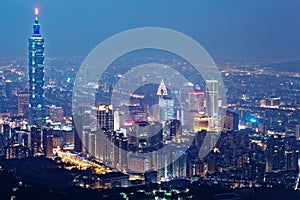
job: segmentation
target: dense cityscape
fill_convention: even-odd
[[[98,82],[87,82],[82,86],[93,89],[95,94],[95,103],[91,108],[84,105],[75,109],[71,105],[79,94],[80,98],[88,96],[83,92],[74,96],[73,89],[77,73],[84,59],[83,57],[49,58],[44,51],[48,47],[41,30],[46,24],[40,25],[39,9],[35,8],[32,33],[28,40],[28,59],[0,60],[0,185],[5,185],[0,191],[1,199],[162,199],[300,199],[300,179],[300,73],[297,67],[300,62],[281,62],[272,60],[261,62],[228,62],[218,63],[218,69],[223,80],[213,79],[205,80],[188,61],[177,55],[159,50],[140,50],[121,56],[110,65]],[[135,71],[136,75],[127,79],[127,72],[148,63],[156,78],[150,77],[146,70]],[[137,88],[132,94],[125,89],[127,84]],[[166,70],[166,66],[170,66],[170,73],[166,76],[159,70]],[[177,74],[171,74],[172,70],[177,70],[185,79],[179,78]],[[153,83],[139,86],[140,82],[146,83],[151,79]],[[159,63],[160,68],[150,63]],[[226,96],[222,96],[222,88]]]

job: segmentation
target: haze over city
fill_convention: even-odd
[[[300,22],[300,2],[296,0],[260,0],[244,1],[240,0],[142,1],[113,0],[109,1],[36,1],[0,0],[0,199],[20,200],[49,199],[76,200],[89,199],[133,200],[140,199],[171,200],[205,199],[218,200],[261,200],[266,199],[283,200],[295,200],[300,198]]]
[[[61,1],[57,0],[47,1],[30,0],[26,1],[11,0],[0,0],[0,22],[3,26],[0,36],[1,52],[1,57],[18,58],[26,58],[27,37],[31,31],[31,11],[33,7],[39,7],[42,23],[48,25],[41,28],[48,43],[46,51],[48,57],[84,56],[100,42],[112,35],[133,28],[151,26],[170,28],[185,33],[203,45],[214,59],[224,61],[237,59],[250,60],[260,60],[277,59],[287,61],[300,59],[299,50],[300,44],[299,40],[300,28],[298,21],[300,14],[298,10],[300,2],[296,0],[261,0],[244,1],[236,0],[216,1],[205,0],[184,2],[179,0],[167,1],[124,1],[120,0],[104,1],[91,0],[86,2],[78,1]]]

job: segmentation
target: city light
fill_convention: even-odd
[[[39,13],[39,9],[37,8],[35,8],[35,15],[37,16]]]
[[[78,5],[62,1],[56,8],[52,1],[28,9],[28,5],[20,4],[16,13],[9,6],[0,13],[0,18],[4,18],[0,35],[2,51],[0,57],[0,178],[0,199],[108,199],[300,199],[300,43],[296,42],[300,33],[300,3],[287,4],[272,2],[272,10],[267,3],[253,2],[253,6],[225,2],[216,13],[216,2],[204,4],[200,1],[181,2],[180,6],[173,2],[157,1],[127,3],[117,0],[113,6],[99,1],[85,5],[86,9],[78,9]],[[159,27],[140,27],[143,24],[162,24],[177,30]],[[275,42],[279,38],[288,38],[289,42]],[[39,16],[39,6],[48,11]],[[30,21],[18,24],[20,16]],[[202,45],[202,41],[209,48],[211,56]],[[109,36],[114,31],[121,29],[125,31]],[[132,16],[147,16],[133,20]],[[168,9],[168,16],[161,12]],[[99,40],[94,48],[90,45]],[[277,15],[273,10],[279,11],[282,15]]]

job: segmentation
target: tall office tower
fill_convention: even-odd
[[[188,125],[189,129],[195,132],[197,132],[203,130],[208,130],[208,117],[207,115],[196,112],[189,112],[189,120]]]
[[[4,144],[5,145],[3,146],[8,145],[10,144],[11,134],[11,128],[9,124],[3,124],[3,132]]]
[[[74,132],[74,150],[78,152],[81,152],[82,148],[82,143],[81,138],[83,129],[83,125],[82,120],[83,117],[81,113],[74,113],[73,117],[72,118],[72,125]],[[76,124],[75,122],[76,119]]]
[[[107,131],[107,132],[96,134],[96,152],[95,157],[101,161],[103,163],[109,165],[111,165],[113,160],[113,150],[114,148],[112,144],[113,142],[113,138],[114,136],[112,131]]]
[[[284,138],[284,144],[285,154],[284,152],[285,158],[285,167],[284,169],[288,171],[291,170],[297,170],[298,168],[298,155],[296,142],[297,144],[296,137],[294,136],[289,136]]]
[[[189,111],[192,112],[197,112],[204,113],[204,92],[200,91],[198,92],[193,92],[189,93]]]
[[[157,94],[159,98],[159,120],[163,121],[170,120],[175,118],[174,104],[174,100],[169,97],[168,91],[166,86],[165,85],[163,79],[158,87]]]
[[[207,80],[206,83],[206,112],[209,118],[210,117],[217,117],[219,113],[219,102],[218,98],[219,94],[219,82],[216,80]]]
[[[217,133],[221,131],[223,127],[221,127],[221,121],[220,112],[221,100],[219,100],[219,82],[216,80],[207,80],[206,83],[206,113],[208,117],[208,126],[207,130],[213,133]],[[216,139],[216,135],[214,134],[210,134],[210,139],[209,137],[211,148],[215,145]]]
[[[175,178],[178,177],[186,177],[187,165],[187,153],[181,149],[179,148],[173,150],[171,154],[171,159],[175,160],[168,166],[169,170],[168,170],[171,177]]]
[[[189,95],[189,106],[188,125],[189,129],[194,131],[207,130],[207,123],[208,125],[207,117],[208,116],[204,115],[204,93],[203,91],[199,91],[197,92],[190,92]]]
[[[155,168],[158,170],[159,176],[160,176],[165,179],[173,178],[186,177],[187,167],[187,153],[186,153],[184,148],[181,146],[175,143],[170,143],[167,149],[163,149],[157,157],[158,160],[157,165]]]
[[[120,112],[119,111],[115,111],[114,114],[114,130],[119,130],[120,128],[121,119]]]
[[[5,83],[5,92],[6,98],[8,98],[12,97],[12,86],[13,82],[10,80],[6,80]]]
[[[277,138],[273,137],[275,136],[270,136],[267,141],[266,158],[266,171],[269,172],[273,171],[274,170],[283,170],[283,169],[285,166],[285,146],[284,141],[281,137]]]
[[[74,131],[66,130],[65,130],[62,132],[63,134],[64,148],[69,150],[73,150],[74,149],[75,141],[75,135]]]
[[[175,118],[174,105],[174,100],[168,97],[159,97],[159,119],[162,121],[171,120]]]
[[[82,153],[89,156],[96,157],[96,148],[98,144],[97,143],[97,138],[96,140],[97,132],[92,130],[88,128],[87,129],[83,129],[82,136]]]
[[[232,111],[227,110],[226,113],[224,124],[224,130],[227,131],[237,131],[238,129],[239,119],[239,115],[236,113]]]
[[[112,105],[99,105],[97,109],[98,130],[108,130],[113,131],[114,129],[114,115]]]
[[[29,109],[29,93],[27,92],[19,92],[18,95],[18,115],[23,115],[27,113],[28,113]]]
[[[141,153],[152,152],[161,148],[163,144],[163,131],[162,124],[159,122],[138,122],[134,123],[133,128],[131,134],[128,135],[128,140],[129,150],[134,152],[138,151]]]
[[[100,104],[97,108],[97,131],[91,131],[87,126],[83,127],[82,136],[82,151],[83,153],[87,153],[87,152],[92,156],[100,160],[104,163],[107,164],[111,164],[113,160],[113,153],[111,145],[112,143],[112,133],[114,130],[114,113],[111,105]],[[103,132],[100,131],[102,130]]]
[[[37,125],[33,126],[32,125],[30,132],[31,130],[31,148],[33,155],[33,156],[37,156],[41,154],[42,152],[42,128],[39,126],[35,126]]]
[[[52,157],[53,155],[53,132],[52,128],[48,127],[45,127],[43,130],[42,136],[43,140],[43,152],[46,157]]]
[[[113,137],[112,139],[113,145],[114,143],[112,150],[113,148],[113,166],[119,170],[122,170],[127,168],[127,157],[128,143],[128,139],[126,135],[120,132],[116,132]]]
[[[93,131],[89,132],[88,133],[88,143],[87,148],[88,152],[90,155],[91,156],[95,156],[96,148],[96,133]]]
[[[29,40],[29,92],[30,114],[29,118],[30,124],[35,125],[41,125],[41,126],[45,125],[45,118],[44,95],[44,39],[40,32],[40,25],[38,19],[38,9],[35,9],[35,21],[33,27],[33,33]]]
[[[168,137],[170,137],[172,139],[176,139],[180,137],[182,132],[182,128],[180,120],[175,119],[173,120],[168,121],[167,125],[167,129]]]

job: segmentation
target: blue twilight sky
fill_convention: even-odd
[[[32,32],[32,27],[34,16],[33,11],[35,7],[40,7],[40,20],[42,33],[46,39],[46,53],[48,57],[84,56],[100,42],[112,35],[125,30],[138,27],[151,26],[170,28],[187,34],[201,43],[215,60],[232,60],[239,59],[248,60],[271,59],[291,60],[300,59],[300,0],[294,0],[106,0],[29,0],[0,0],[0,58],[12,58],[19,57],[26,58],[28,38]]]

